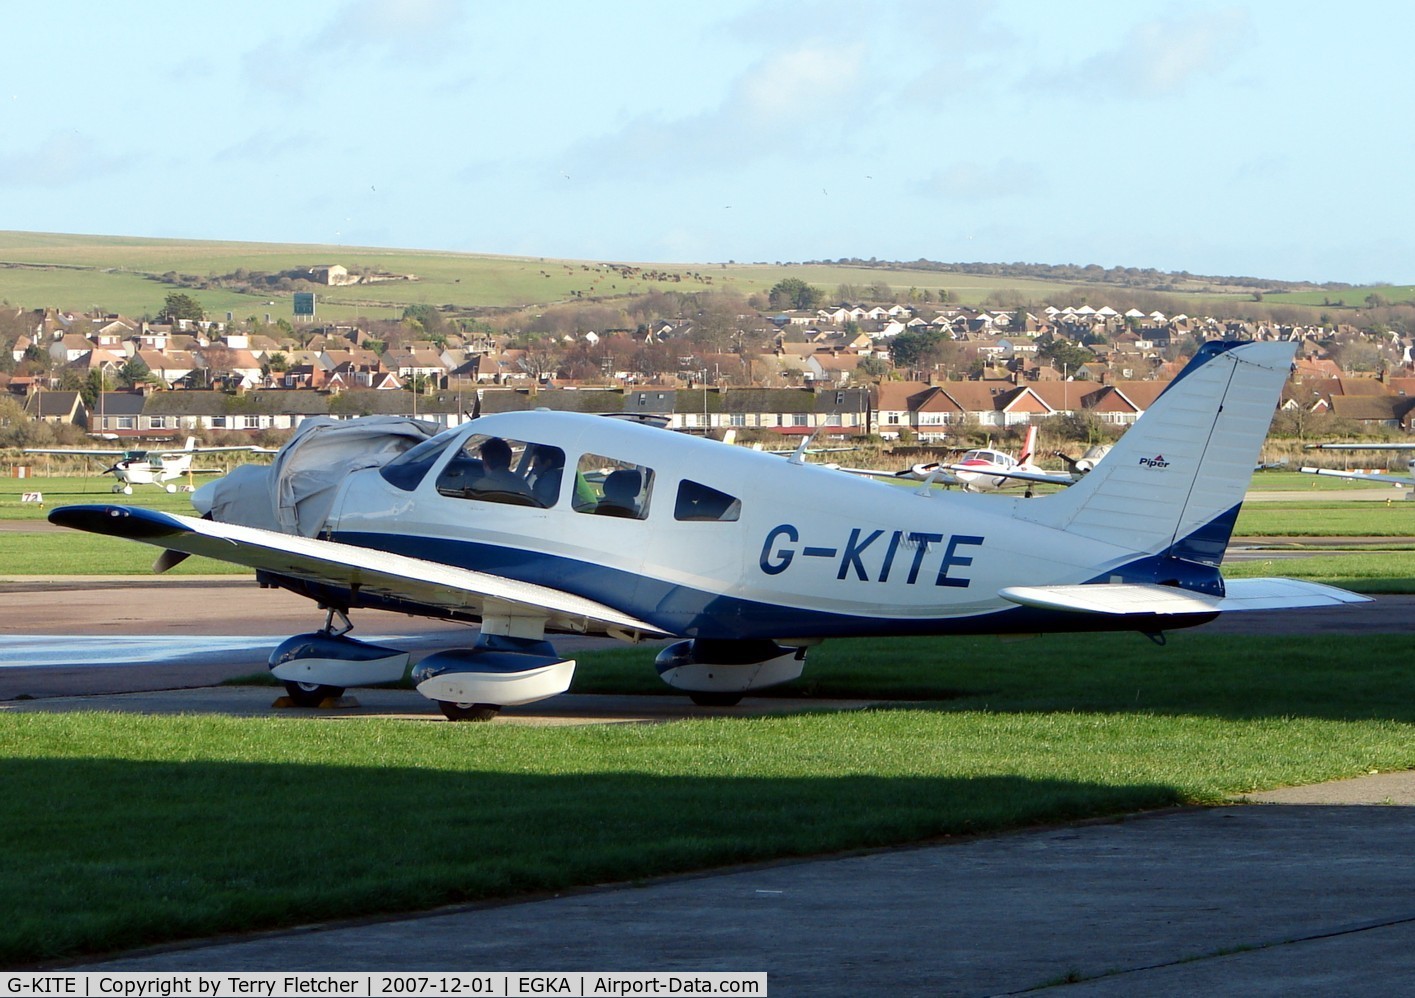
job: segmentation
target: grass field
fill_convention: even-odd
[[[769,263],[657,263],[610,261],[641,266],[659,277],[621,275],[594,262],[463,254],[426,250],[342,246],[170,240],[0,231],[0,299],[26,307],[54,306],[85,311],[96,306],[134,316],[155,313],[172,287],[152,279],[169,271],[203,277],[233,273],[238,268],[267,272],[332,263],[416,276],[418,280],[320,289],[318,315],[334,319],[395,317],[409,304],[449,305],[459,309],[520,307],[586,298],[613,298],[656,290],[693,291],[728,288],[744,294],[767,290],[786,276],[802,279],[832,296],[840,285],[868,286],[881,281],[897,291],[947,291],[957,303],[981,305],[999,291],[1017,292],[1028,302],[1074,298],[1072,283],[921,270]],[[292,305],[289,295],[182,289],[199,300],[210,315],[290,317]],[[1178,307],[1194,310],[1198,301],[1244,300],[1238,295],[1188,293],[1171,296]],[[1100,301],[1110,289],[1097,285],[1091,295]]]
[[[1294,304],[1318,307],[1330,305],[1357,308],[1366,306],[1365,298],[1374,293],[1393,304],[1415,302],[1415,286],[1407,285],[1399,286],[1379,285],[1370,287],[1353,288],[1341,290],[1322,290],[1298,292],[1278,292],[1264,294],[1264,301],[1271,303]]]
[[[1402,643],[1386,636],[1238,639],[1180,633],[1162,649],[1135,635],[1065,636],[1009,645],[986,639],[844,642],[814,651],[810,670],[822,692],[933,698],[889,709],[770,718],[680,721],[661,725],[538,728],[367,720],[350,722],[115,715],[0,714],[1,833],[8,849],[0,883],[9,916],[0,926],[0,965],[9,966],[215,933],[398,911],[753,861],[870,847],[1185,803],[1210,803],[1255,789],[1415,766],[1415,681]],[[618,665],[587,656],[580,670],[612,684]]]

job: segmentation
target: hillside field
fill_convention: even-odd
[[[0,231],[0,300],[26,308],[50,306],[79,311],[97,308],[132,316],[157,313],[169,291],[181,290],[199,299],[210,316],[290,318],[292,309],[289,293],[243,294],[228,290],[180,288],[157,279],[168,271],[200,277],[229,274],[238,268],[266,272],[331,264],[416,276],[416,280],[318,289],[317,318],[346,320],[358,317],[396,319],[409,304],[428,304],[458,309],[517,308],[588,298],[613,298],[658,290],[693,291],[732,289],[744,294],[766,291],[785,277],[797,277],[825,291],[829,299],[842,283],[865,287],[881,281],[898,291],[948,291],[960,304],[982,305],[997,291],[1014,291],[1031,301],[1067,299],[1074,283],[920,270],[814,264],[724,263],[681,264],[613,262],[640,269],[631,275],[596,262],[494,256],[411,249],[159,239]],[[1119,288],[1097,284],[1090,296],[1099,302]],[[1198,296],[1221,301],[1241,301],[1246,297],[1235,293]],[[1187,293],[1175,301],[1192,302],[1196,296]]]

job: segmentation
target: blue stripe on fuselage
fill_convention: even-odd
[[[1209,620],[1214,615],[1167,616],[1160,620],[1085,615],[1017,606],[967,616],[912,618],[888,617],[886,604],[880,604],[880,615],[849,615],[738,598],[662,581],[648,576],[542,552],[460,540],[351,531],[333,538],[343,543],[387,551],[557,589],[605,603],[675,636],[733,639],[1028,633],[1085,630],[1154,630],[1190,626]],[[1106,574],[1132,581],[1155,581],[1155,558],[1146,558]],[[353,605],[381,606],[386,602],[377,598],[352,600]],[[383,607],[408,612],[407,605]]]

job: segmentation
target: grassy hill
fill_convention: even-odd
[[[413,280],[317,289],[319,319],[395,318],[410,304],[446,305],[459,309],[515,308],[588,298],[613,298],[659,290],[688,291],[732,289],[745,294],[766,290],[785,277],[797,277],[826,291],[829,299],[841,284],[867,287],[880,281],[899,291],[946,291],[958,302],[980,306],[999,291],[1012,292],[1029,302],[1074,298],[1075,282],[1057,282],[1024,277],[977,275],[933,270],[821,264],[642,264],[608,267],[599,262],[495,256],[412,249],[160,239],[93,235],[0,232],[0,300],[27,308],[53,306],[75,310],[99,308],[134,316],[157,313],[167,293],[179,287],[160,279],[170,273],[204,278],[231,274],[240,268],[267,273],[331,263],[417,277]],[[244,294],[230,289],[181,287],[213,315],[290,317],[293,306],[289,293]],[[1173,297],[1177,307],[1193,308],[1195,297],[1231,302],[1246,300],[1237,293],[1188,294]],[[1091,297],[1098,303],[1117,297],[1115,286],[1096,284]]]

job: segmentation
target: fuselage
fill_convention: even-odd
[[[1126,549],[1012,517],[1017,503],[1041,501],[918,490],[876,482],[750,450],[605,417],[529,411],[484,417],[430,440],[416,460],[350,473],[340,490],[321,536],[554,587],[609,604],[670,633],[690,637],[771,638],[1045,629],[1046,621],[998,597],[1005,586],[1079,583],[1106,576],[1146,578],[1142,565],[1155,552]],[[514,441],[529,455],[544,447],[562,452],[565,472],[546,507],[490,498],[457,484],[468,446],[491,436]],[[633,515],[601,515],[586,499],[587,479],[607,484],[616,471],[634,470],[642,484]],[[691,501],[705,495],[715,498],[708,516]]]

